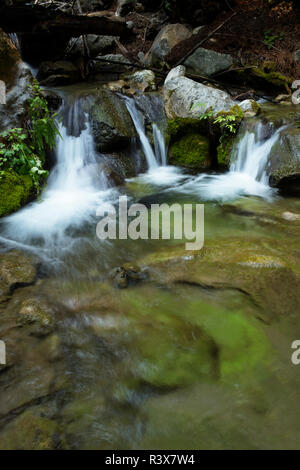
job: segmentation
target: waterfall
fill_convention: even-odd
[[[247,130],[239,143],[235,149],[235,152],[230,167],[230,171],[249,175],[253,179],[262,183],[268,186],[267,166],[268,158],[271,150],[274,144],[278,139],[281,129],[276,130],[269,138],[265,138],[265,127],[260,121],[255,128],[254,133]]]
[[[61,118],[60,127],[61,139],[59,136],[56,151],[56,163],[50,174],[46,187],[39,200],[35,201],[16,213],[2,220],[3,228],[0,241],[18,246],[21,242],[25,247],[37,245],[42,249],[69,248],[72,240],[71,231],[82,229],[84,225],[93,222],[97,206],[111,193],[101,163],[101,156],[96,153],[87,115],[84,111],[84,101],[79,99],[72,104],[64,104],[59,114]]]
[[[152,125],[153,132],[154,144],[156,158],[160,164],[160,165],[165,166],[167,165],[167,152],[165,143],[165,139],[161,131],[155,122]]]
[[[276,191],[268,185],[267,167],[269,156],[272,148],[280,136],[281,128],[274,131],[260,122],[255,124],[255,128],[250,130],[243,128],[233,150],[232,159],[229,171],[225,174],[203,174],[190,178],[177,188],[176,190],[200,195],[203,200],[219,200],[223,201],[233,199],[244,196],[258,196],[268,199],[273,196]]]
[[[159,165],[158,161],[151,145],[145,131],[145,127],[144,118],[142,114],[138,110],[133,99],[128,98],[124,97],[127,109],[130,114],[136,129],[145,157],[147,161],[148,167],[150,170],[158,167]]]

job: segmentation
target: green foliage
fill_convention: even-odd
[[[5,131],[0,134],[0,179],[6,170],[13,170],[14,174],[22,176],[29,175],[35,188],[37,195],[40,191],[41,182],[49,174],[43,167],[43,162],[46,156],[47,150],[51,150],[55,147],[56,139],[59,134],[58,124],[55,119],[55,114],[51,114],[48,108],[46,100],[41,95],[39,87],[35,81],[32,86],[33,96],[29,101],[28,106],[29,123],[27,129],[21,128],[15,128]]]
[[[0,135],[0,170],[12,169],[19,175],[30,175],[30,176],[38,193],[39,191],[40,178],[47,176],[48,172],[43,169],[41,160],[33,151],[33,147],[29,146],[28,141],[28,134],[21,128],[15,128],[2,132]]]
[[[276,41],[282,41],[284,37],[284,33],[282,32],[280,32],[280,34],[273,33],[271,30],[266,30],[264,34],[264,42],[268,49],[269,49],[273,48]]]
[[[53,150],[56,144],[56,139],[59,134],[59,130],[58,125],[55,119],[56,115],[50,113],[46,100],[41,95],[39,86],[34,82],[33,88],[34,96],[29,102],[29,116],[31,124],[31,128],[29,129],[32,140],[33,146],[38,155],[45,157],[46,151],[49,150]]]

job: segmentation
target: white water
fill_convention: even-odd
[[[263,126],[260,122],[256,127],[255,132],[246,131],[242,137],[236,145],[229,171],[225,174],[203,174],[190,178],[175,189],[181,192],[196,194],[205,200],[218,200],[222,201],[234,199],[244,196],[257,196],[269,199],[277,192],[268,185],[267,166],[268,160],[272,147],[279,138],[281,129],[278,129],[269,139],[263,139]]]
[[[70,235],[70,230],[76,230],[93,221],[98,205],[112,195],[112,191],[108,187],[105,175],[102,170],[99,158],[95,151],[92,136],[88,122],[87,115],[80,111],[80,105],[77,101],[74,105],[70,106],[67,117],[67,125],[60,125],[61,138],[59,138],[56,153],[57,162],[48,179],[47,187],[39,199],[16,213],[4,219],[2,232],[5,237],[0,237],[0,241],[10,240],[9,244],[22,245],[29,248],[38,245],[43,250],[68,249],[73,238]],[[73,132],[75,136],[69,133]]]
[[[159,163],[147,136],[145,130],[144,120],[142,115],[136,108],[134,100],[127,97],[124,97],[127,109],[130,114],[136,129],[145,157],[147,161],[148,167],[150,170],[158,167]]]

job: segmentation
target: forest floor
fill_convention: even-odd
[[[176,45],[165,59],[171,67],[176,65],[188,52],[228,19],[230,18],[223,26],[204,43],[203,47],[230,54],[243,65],[258,65],[268,61],[276,63],[276,70],[292,78],[300,78],[300,63],[293,60],[293,52],[300,48],[300,10],[294,10],[291,4],[284,2],[271,9],[260,0],[237,0],[234,8],[218,16],[215,21],[204,27],[198,34],[194,34],[188,39]],[[153,28],[151,21],[153,13],[144,13],[130,12],[125,19],[134,23],[135,39],[128,41],[125,45],[131,55],[136,57],[139,50],[145,53],[149,50],[157,32]],[[156,17],[162,16],[161,27],[171,22],[166,18],[164,22],[164,12],[155,12]]]

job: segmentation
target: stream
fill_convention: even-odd
[[[153,142],[145,129],[144,118],[134,98],[123,97],[136,129],[140,146],[147,163],[147,171],[127,180],[123,186],[117,187],[106,177],[104,156],[96,152],[84,99],[69,100],[68,94],[64,92],[56,159],[44,191],[39,199],[0,222],[0,246],[2,250],[18,249],[38,261],[38,281],[16,290],[3,317],[0,335],[10,345],[16,345],[17,374],[12,370],[0,375],[0,384],[7,390],[1,397],[0,418],[10,413],[0,434],[0,439],[8,447],[26,438],[33,447],[36,437],[26,432],[26,413],[41,431],[40,438],[54,448],[88,449],[221,449],[298,448],[300,435],[299,372],[290,360],[292,343],[300,334],[299,303],[299,246],[300,222],[295,214],[300,214],[300,200],[281,196],[269,186],[267,170],[270,151],[281,135],[282,127],[271,129],[260,120],[248,119],[241,129],[233,151],[230,169],[227,173],[191,175],[182,169],[168,165],[162,115],[154,116],[152,124]],[[205,247],[198,253],[184,251],[184,240],[99,240],[96,235],[96,208],[105,203],[117,204],[120,195],[126,195],[131,202],[152,203],[203,203],[205,207]],[[41,309],[55,317],[55,324],[49,335],[37,334],[30,329],[24,338],[20,328],[10,329],[9,313],[19,311],[21,305],[38,300]],[[110,279],[111,269],[125,264],[139,266],[144,276],[124,289],[116,289]]]

